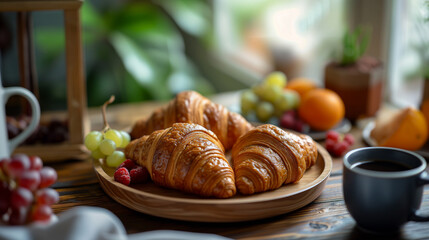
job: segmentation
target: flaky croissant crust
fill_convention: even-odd
[[[193,123],[198,124],[214,132],[223,145],[227,150],[231,149],[234,144],[239,137],[254,127],[240,115],[229,111],[224,106],[212,102],[195,91],[185,91],[178,94],[175,99],[169,102],[166,107],[158,109],[147,119],[142,119],[136,122],[132,128],[130,134],[133,139],[135,139],[151,133],[156,130],[164,129],[170,127],[175,123]]]
[[[177,123],[171,127],[163,130],[156,131],[149,135],[132,141],[124,150],[126,157],[132,159],[142,166],[146,167],[152,179],[157,184],[169,188],[177,189],[182,191],[207,197],[228,198],[233,196],[236,192],[234,173],[231,167],[225,157],[223,146],[214,133],[197,124]]]
[[[284,184],[296,182],[300,180],[307,169],[316,163],[317,155],[317,147],[314,141],[309,136],[296,134],[284,131],[277,127],[269,124],[265,124],[251,130],[247,133],[239,138],[232,150],[232,158],[236,181],[236,186],[239,192],[243,194],[251,194],[275,189],[280,187]]]

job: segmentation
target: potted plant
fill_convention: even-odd
[[[331,62],[325,68],[324,81],[325,87],[338,93],[344,102],[346,111],[345,116],[347,119],[354,121],[362,117],[369,117],[374,116],[380,107],[382,99],[383,79],[383,72],[382,63],[374,57],[367,56],[363,56],[367,47],[369,36],[367,32],[363,31],[359,28],[354,31],[347,31],[343,38],[342,47],[342,55],[340,61]]]

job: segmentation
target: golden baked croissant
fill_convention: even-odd
[[[236,113],[230,112],[223,106],[212,102],[198,93],[193,91],[185,91],[178,94],[174,100],[170,101],[166,107],[157,110],[147,119],[140,120],[135,123],[130,133],[131,137],[135,139],[151,133],[156,130],[164,129],[171,126],[175,123],[179,122],[184,123],[195,123],[201,125],[215,133],[225,148],[227,150],[231,149],[233,145],[240,136],[252,128],[252,125],[248,122],[240,115]]]
[[[317,155],[317,147],[312,138],[306,135],[299,135],[285,131],[275,126],[268,124],[256,127],[238,139],[232,150],[232,158],[236,181],[236,186],[239,192],[243,194],[251,194],[276,189],[285,184],[299,181],[307,169],[316,163]]]
[[[197,124],[179,123],[175,123],[172,127],[154,132],[148,136],[144,136],[131,142],[124,150],[126,157],[135,161],[142,166],[146,167],[152,180],[157,184],[164,187],[176,189],[186,192],[208,197],[227,198],[232,197],[236,192],[234,177],[234,173],[224,154],[224,148],[214,133]]]

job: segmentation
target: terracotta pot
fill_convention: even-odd
[[[423,78],[423,91],[421,103],[422,102],[425,100],[429,99],[429,78],[425,78],[424,80]]]
[[[381,104],[383,93],[383,69],[381,64],[358,64],[347,66],[342,66],[336,63],[331,63],[326,66],[324,79],[325,87],[334,91],[337,92],[344,102],[346,111],[345,117],[353,121],[361,117],[369,117],[374,116],[379,109]]]

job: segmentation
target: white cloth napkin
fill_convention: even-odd
[[[120,220],[112,213],[106,209],[95,207],[76,207],[59,215],[58,219],[53,221],[53,223],[44,225],[36,224],[32,224],[28,226],[0,226],[0,240],[47,240],[45,239],[54,240],[58,239],[65,240],[198,240],[204,239],[213,240],[223,240],[230,239],[218,235],[212,234],[198,233],[168,230],[159,230],[127,235],[124,227]]]

